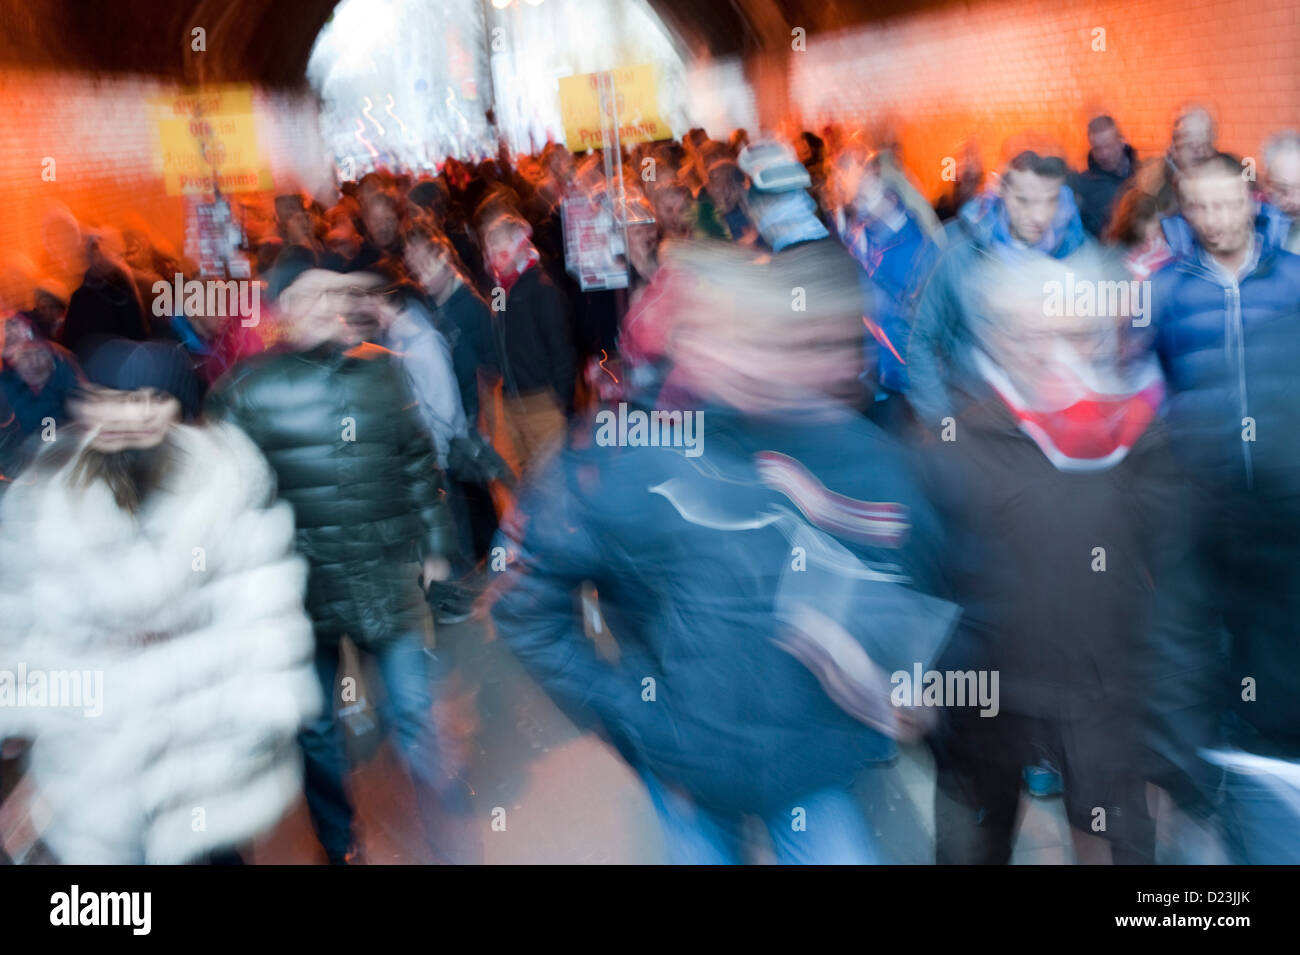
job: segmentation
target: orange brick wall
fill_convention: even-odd
[[[1076,165],[1086,155],[1085,123],[1090,114],[1111,112],[1142,155],[1164,150],[1172,111],[1187,98],[1208,101],[1221,118],[1221,146],[1255,156],[1265,135],[1285,125],[1300,126],[1300,21],[1297,0],[986,0],[903,16],[835,34],[812,34],[803,53],[788,53],[788,102],[807,126],[835,120],[891,125],[902,143],[904,159],[931,195],[942,189],[941,162],[973,135],[989,169],[1005,158],[1008,136],[1033,129],[1058,142]],[[136,211],[179,248],[183,245],[183,202],[163,193],[156,136],[146,103],[168,87],[155,79],[12,72],[0,73],[0,267],[22,253],[44,272],[40,224],[50,203],[63,203],[88,225],[121,225]],[[314,99],[310,95],[258,92],[259,138],[279,190],[299,183],[314,191],[326,178]],[[769,80],[780,76],[780,58],[768,57],[760,73]],[[42,159],[56,160],[56,181],[41,181]],[[1106,50],[1092,50],[1095,27],[1106,29]],[[772,98],[772,82],[764,81],[759,97]]]
[[[102,78],[60,73],[39,74],[0,72],[0,211],[0,267],[7,267],[17,254],[29,257],[39,273],[57,272],[57,266],[44,257],[40,225],[51,205],[62,203],[86,226],[122,226],[133,212],[183,252],[184,248],[184,200],[164,194],[156,129],[148,105],[152,98],[175,88],[144,78]],[[315,100],[307,95],[254,91],[260,146],[279,189],[299,184],[314,190],[326,169],[319,137]],[[55,160],[55,181],[42,181],[44,157]]]
[[[1281,126],[1300,126],[1300,4],[1291,0],[990,0],[899,17],[840,33],[808,36],[806,52],[789,54],[791,102],[807,126],[831,120],[892,124],[903,147],[903,158],[930,195],[942,191],[941,162],[974,135],[987,170],[1004,161],[1008,138],[1023,130],[1035,130],[1060,144],[1071,163],[1082,164],[1087,152],[1085,125],[1090,116],[1110,112],[1142,157],[1165,151],[1173,111],[1190,98],[1210,105],[1220,121],[1220,147],[1244,155],[1257,155],[1262,140]],[[1105,28],[1105,51],[1093,51],[1093,28]]]

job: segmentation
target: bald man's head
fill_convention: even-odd
[[[1290,130],[1273,137],[1265,147],[1264,154],[1268,199],[1294,221],[1300,218],[1300,133]]]
[[[1174,123],[1171,140],[1171,147],[1174,163],[1182,170],[1188,169],[1210,158],[1215,152],[1215,142],[1217,133],[1214,121],[1208,110],[1200,106],[1190,106],[1180,112]]]

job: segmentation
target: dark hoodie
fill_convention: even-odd
[[[100,336],[117,336],[139,341],[149,339],[149,326],[135,284],[127,274],[117,269],[112,269],[103,276],[95,276],[88,272],[83,283],[71,296],[66,319],[62,331],[62,346],[81,357],[89,341]]]
[[[1086,170],[1070,175],[1069,184],[1074,192],[1083,227],[1092,237],[1100,237],[1111,218],[1117,198],[1122,193],[1138,166],[1136,151],[1129,145],[1125,145],[1125,165],[1120,173],[1112,173],[1098,165],[1090,150]]]

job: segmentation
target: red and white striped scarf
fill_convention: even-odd
[[[1156,416],[1164,396],[1164,382],[1157,363],[1149,357],[1120,374],[1113,369],[1100,370],[1063,346],[1031,383],[1017,383],[983,351],[975,350],[975,366],[1015,417],[1021,429],[1032,438],[1055,468],[1064,471],[1102,470],[1120,463]]]

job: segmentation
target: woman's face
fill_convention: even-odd
[[[107,454],[130,450],[154,449],[164,441],[171,427],[181,420],[181,405],[173,395],[151,388],[124,391],[88,384],[70,405],[74,419],[96,433],[90,445],[94,450]]]

